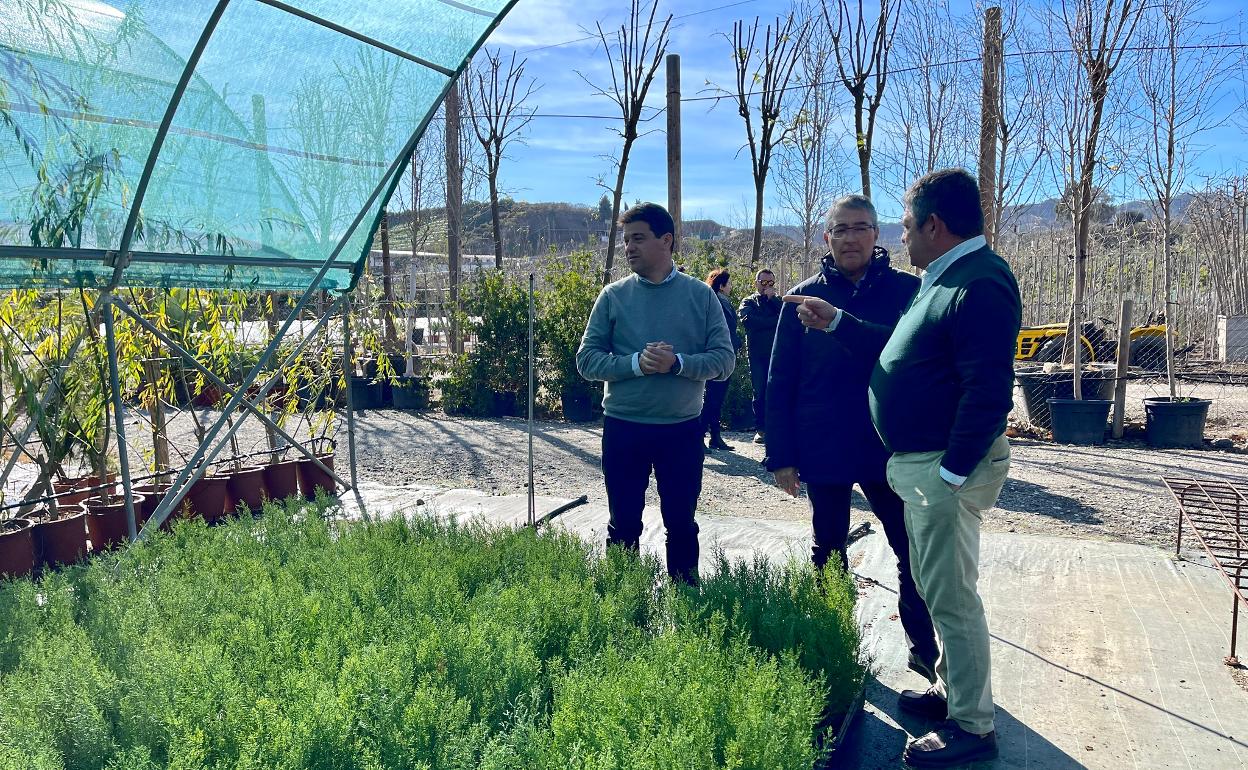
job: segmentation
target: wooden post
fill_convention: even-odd
[[[1003,66],[1001,8],[993,6],[986,9],[984,26],[980,148],[979,153],[979,186],[984,218],[984,233],[991,247],[995,239],[997,216],[995,208],[996,190],[997,144],[999,125],[1000,83]]]
[[[460,240],[462,193],[462,171],[460,163],[460,120],[461,110],[459,89],[456,81],[447,93],[445,101],[446,128],[445,132],[446,154],[446,207],[448,263],[449,307],[444,310],[450,313],[450,334],[451,352],[463,353],[463,342],[458,324],[459,292],[461,265],[461,245]]]
[[[681,131],[680,94],[680,58],[678,54],[668,54],[666,60],[667,104],[666,108],[667,120],[668,201],[668,210],[675,224],[675,230],[673,240],[673,253],[678,253],[681,235]]]
[[[1127,382],[1126,378],[1130,354],[1130,333],[1132,321],[1133,300],[1125,297],[1121,302],[1118,323],[1118,350],[1112,428],[1112,438],[1122,438],[1124,431],[1125,405]]]

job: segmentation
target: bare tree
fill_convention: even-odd
[[[532,119],[533,109],[525,107],[525,102],[539,87],[533,77],[522,83],[526,58],[517,63],[514,51],[505,69],[501,54],[497,49],[492,53],[487,49],[485,58],[470,74],[466,92],[466,103],[476,137],[484,153],[485,166],[484,170],[489,194],[496,267],[501,269],[503,265],[503,248],[498,189],[499,168],[509,145],[520,140],[520,134]]]
[[[993,204],[996,213],[989,243],[995,243],[997,235],[1014,225],[1023,205],[1032,202],[1037,187],[1030,182],[1039,170],[1047,152],[1043,124],[1046,91],[1041,86],[1042,68],[1035,57],[1029,56],[1002,57],[998,109],[996,189]],[[1026,51],[1038,49],[1027,29],[1026,18],[1020,0],[1010,0],[1002,5],[1002,40],[1004,50]]]
[[[818,234],[823,228],[824,213],[837,189],[844,186],[843,169],[844,158],[836,144],[835,133],[836,104],[832,88],[825,83],[830,57],[830,45],[813,37],[802,50],[800,68],[794,79],[803,86],[788,93],[785,106],[787,131],[778,149],[776,169],[777,194],[783,204],[796,218],[802,230],[802,261],[808,260],[819,249]]]
[[[917,177],[943,167],[970,165],[978,135],[978,98],[965,84],[977,80],[970,61],[976,54],[967,18],[954,15],[946,1],[929,4],[911,4],[898,11],[894,59],[900,59],[902,70],[891,77],[895,96],[883,109],[896,130],[885,135],[885,150],[890,154],[884,167],[892,170],[892,182],[901,188]]]
[[[774,150],[786,136],[780,121],[782,106],[802,51],[805,36],[793,12],[784,19],[777,18],[765,27],[761,47],[757,40],[760,22],[758,16],[748,28],[743,20],[734,22],[732,34],[723,36],[732,47],[736,78],[735,90],[732,95],[744,123],[755,189],[754,230],[750,265],[757,263],[761,247],[764,192]],[[758,112],[754,112],[753,101],[758,101]]]
[[[1142,178],[1148,186],[1150,204],[1161,226],[1165,298],[1167,375],[1171,399],[1177,396],[1173,357],[1176,320],[1173,281],[1174,228],[1172,220],[1174,197],[1185,186],[1188,161],[1193,150],[1190,143],[1196,135],[1222,122],[1216,107],[1215,92],[1228,61],[1224,49],[1201,46],[1212,41],[1197,16],[1203,8],[1202,0],[1159,0],[1153,14],[1149,14],[1141,34],[1146,44],[1137,71],[1142,97],[1140,123],[1147,127]]]
[[[1081,327],[1086,281],[1088,247],[1098,167],[1101,162],[1099,152],[1105,108],[1112,78],[1133,38],[1145,7],[1141,0],[1063,0],[1060,15],[1078,66],[1079,84],[1078,98],[1086,101],[1086,116],[1074,124],[1067,149],[1074,183],[1072,191],[1075,257],[1072,304],[1067,336],[1075,371],[1074,394],[1077,399],[1082,396],[1079,374],[1081,346],[1074,343]]]
[[[835,0],[835,9],[830,11],[828,1],[823,0],[823,16],[833,43],[839,79],[852,98],[855,128],[855,136],[863,195],[871,197],[871,162],[876,120],[887,82],[889,56],[897,26],[899,3],[894,0],[879,0],[879,12],[869,20],[864,12],[864,3],[857,3],[856,12],[851,12],[849,0]]]
[[[618,131],[623,141],[617,165],[616,181],[612,190],[612,209],[603,276],[604,285],[610,282],[623,189],[630,152],[639,135],[638,128],[649,89],[666,52],[672,18],[671,13],[656,27],[658,0],[651,0],[648,14],[643,22],[641,0],[631,0],[629,21],[609,35],[600,24],[596,24],[597,34],[610,68],[611,83],[609,87],[596,85],[582,74],[577,73],[596,93],[612,100],[620,108],[623,125]]]

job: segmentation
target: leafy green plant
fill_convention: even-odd
[[[543,265],[543,274],[546,285],[540,296],[538,328],[542,357],[542,382],[555,401],[563,393],[587,395],[595,393],[601,394],[601,384],[588,382],[578,374],[575,358],[594,303],[599,291],[594,255],[588,251],[579,251],[565,257],[548,256]]]
[[[734,565],[695,592],[666,583],[658,560],[615,551],[602,555],[569,533],[464,527],[427,518],[356,524],[325,519],[327,498],[316,504],[266,505],[265,516],[210,528],[197,521],[178,522],[173,531],[78,567],[0,586],[0,768],[373,767],[481,768],[672,767],[810,768],[828,682],[862,675],[851,653],[850,673],[832,671],[831,644],[821,639],[854,624],[846,587],[833,588],[837,601],[820,599],[809,566]]]

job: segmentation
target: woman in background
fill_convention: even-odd
[[[704,435],[709,431],[710,439],[705,451],[709,454],[713,450],[734,451],[721,437],[721,414],[730,380],[719,381],[711,380],[706,383],[705,399],[701,416]],[[716,293],[722,307],[734,350],[740,350],[742,341],[737,330],[738,320],[737,315],[729,298],[731,288],[730,275],[726,268],[717,268],[709,273],[705,281]]]

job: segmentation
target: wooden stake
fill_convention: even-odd
[[[680,101],[680,58],[678,54],[668,54],[666,59],[667,103],[666,107],[667,123],[668,198],[668,210],[675,224],[675,230],[673,238],[673,253],[678,253],[681,233],[681,124]]]
[[[1113,417],[1112,424],[1112,435],[1114,439],[1122,438],[1124,432],[1125,402],[1127,386],[1127,377],[1130,353],[1130,332],[1132,323],[1133,305],[1133,299],[1126,298],[1121,301],[1118,323],[1118,348]]]
[[[984,233],[991,247],[995,239],[997,214],[995,208],[997,157],[997,145],[1000,117],[999,111],[1001,74],[1003,67],[1001,9],[994,6],[985,10],[983,49],[983,71],[979,160],[979,183],[981,202],[984,214]]]

